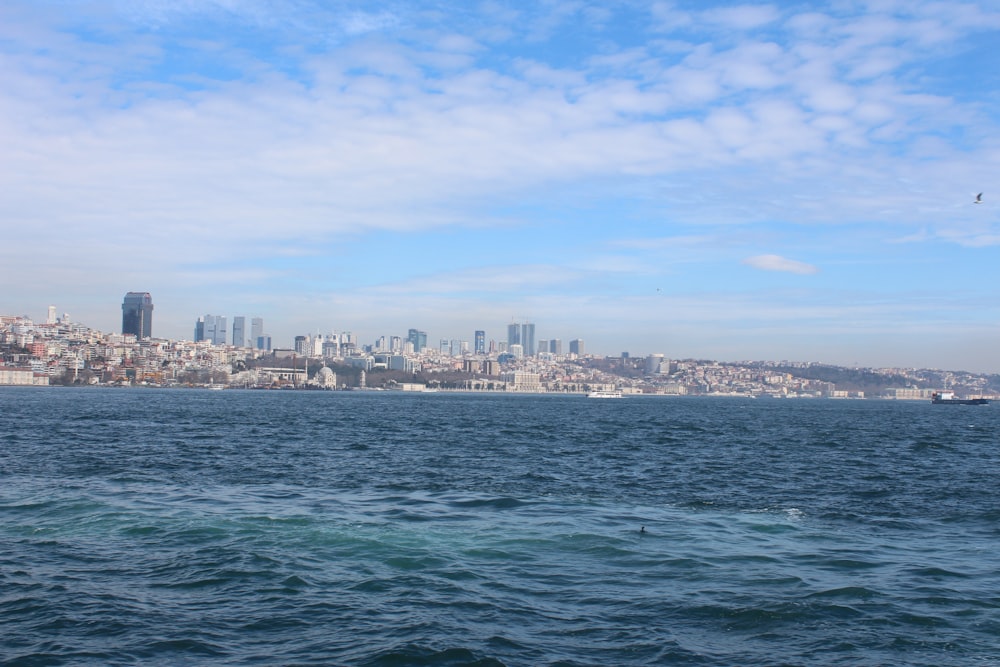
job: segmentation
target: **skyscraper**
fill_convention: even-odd
[[[146,292],[128,292],[124,298],[122,306],[122,334],[134,334],[138,339],[151,338],[151,330],[153,305],[150,293]]]
[[[579,356],[583,356],[585,353],[584,340],[580,339],[575,339],[570,341],[569,348],[570,353]]]
[[[245,347],[245,316],[235,316],[233,322],[233,327],[232,344],[237,347]]]
[[[225,345],[227,337],[227,318],[223,316],[206,316],[206,338],[211,340],[215,345]]]
[[[535,341],[535,325],[532,323],[522,323],[521,338],[520,342],[526,356],[533,356],[536,354]]]
[[[474,336],[474,348],[475,354],[480,355],[485,354],[486,350],[485,341],[485,331],[481,330],[476,330]]]
[[[508,347],[517,344],[521,344],[521,326],[515,322],[508,325],[507,343]]]
[[[426,332],[415,329],[409,329],[407,340],[413,344],[414,352],[419,354],[427,345],[427,336]]]
[[[251,319],[251,337],[250,342],[252,347],[256,347],[258,349],[265,349],[257,342],[264,334],[263,319],[259,317],[255,317]]]
[[[226,340],[227,318],[222,316],[214,316],[209,314],[198,319],[195,326],[195,343],[204,340],[216,345],[226,345]]]

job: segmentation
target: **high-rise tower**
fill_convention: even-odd
[[[153,305],[150,293],[146,292],[128,292],[124,298],[122,306],[122,334],[134,334],[138,340],[151,337],[151,330]]]
[[[245,347],[245,316],[234,316],[233,321],[233,326],[232,345],[238,347]]]
[[[526,356],[535,356],[536,352],[535,343],[535,324],[526,322],[522,324],[521,337],[520,342]]]
[[[227,318],[222,316],[214,316],[209,314],[198,319],[195,326],[195,342],[204,341],[208,341],[215,345],[225,345],[227,336]]]
[[[259,317],[255,317],[251,319],[251,329],[250,346],[259,349],[264,349],[259,341],[264,335],[264,331],[263,318]]]
[[[426,332],[415,329],[409,329],[407,340],[413,344],[414,352],[419,353],[427,347],[427,336]]]
[[[507,343],[508,347],[517,344],[521,344],[521,325],[512,322],[508,327]]]

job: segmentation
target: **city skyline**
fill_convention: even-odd
[[[52,7],[16,0],[0,6],[0,146],[5,187],[0,192],[0,281],[9,286],[0,309],[44,320],[49,303],[104,332],[121,329],[121,295],[136,288],[154,295],[154,337],[186,339],[205,313],[262,318],[276,347],[303,333],[350,329],[366,340],[415,328],[430,337],[473,341],[477,329],[500,341],[509,322],[537,324],[536,342],[582,338],[594,354],[661,353],[678,358],[797,359],[844,365],[953,368],[1000,373],[1000,143],[1000,9],[991,2],[824,2],[740,4],[729,2],[495,2],[451,8],[417,0],[373,9],[369,3],[304,1],[281,7],[254,0],[195,3],[65,3]]]

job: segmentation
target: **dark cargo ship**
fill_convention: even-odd
[[[931,399],[933,404],[969,405],[984,405],[989,403],[989,399],[981,398],[967,398],[963,399],[957,398],[953,392],[933,392]]]

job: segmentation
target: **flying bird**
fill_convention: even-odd
[[[974,201],[975,204],[979,204],[982,203],[982,193],[979,193]]]

